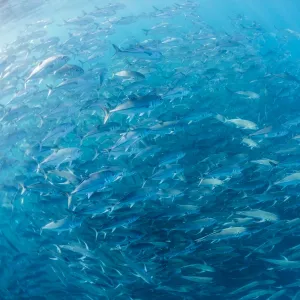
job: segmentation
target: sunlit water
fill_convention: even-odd
[[[104,7],[108,10],[116,1],[8,1],[0,1],[0,117],[0,184],[1,188],[0,255],[0,299],[7,299],[241,299],[299,299],[299,233],[299,186],[300,181],[299,144],[300,125],[299,94],[300,5],[299,1],[219,0],[186,1],[127,0],[109,16],[96,17],[92,14]],[[81,25],[69,23],[72,18],[93,20]],[[130,16],[129,24],[118,24],[117,19]],[[50,21],[46,26],[37,26],[39,20]],[[164,23],[161,30],[152,26]]]

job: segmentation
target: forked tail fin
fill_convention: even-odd
[[[105,114],[103,123],[106,124],[111,114],[109,110],[105,107],[101,107],[104,112],[104,114]]]
[[[112,45],[116,52],[114,53],[113,57],[119,53],[123,51],[119,48],[119,47],[114,44],[112,44]]]

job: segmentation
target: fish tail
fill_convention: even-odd
[[[72,203],[72,195],[67,193],[66,196],[67,194],[68,202],[68,208],[69,210]]]
[[[103,107],[102,106],[102,110],[104,111],[104,115],[105,114],[103,123],[106,124],[111,114],[107,108]]]
[[[147,178],[143,180],[143,181],[142,187],[143,189],[146,184],[148,180],[148,178]]]
[[[219,114],[217,114],[215,118],[221,122],[224,123],[226,122],[226,118],[223,116]]]
[[[26,191],[26,188],[23,183],[19,183],[20,187],[22,188],[21,193],[22,196]]]
[[[234,92],[226,86],[225,88],[227,91],[228,92],[232,95],[233,93],[234,95]]]
[[[156,7],[157,6],[152,6],[154,10],[158,11],[162,11]]]
[[[49,98],[52,93],[54,89],[54,87],[53,86],[49,84],[49,86],[47,83],[46,85],[48,89],[47,99],[48,98]]]
[[[80,137],[80,146],[82,146],[83,145],[84,137]]]
[[[82,68],[86,62],[85,62],[81,60],[77,60],[80,62],[81,66]]]
[[[114,44],[112,44],[113,48],[114,48],[115,52],[113,56],[113,57],[119,53],[123,51],[119,48],[119,47]]]
[[[42,115],[41,114],[37,114],[37,117],[41,118],[40,119],[40,124],[38,126],[40,129],[42,127],[44,123],[44,119]],[[42,146],[41,147],[42,144],[41,142],[40,144],[40,150],[41,152],[41,148]]]
[[[101,231],[101,232],[104,236],[104,240],[106,238],[107,234],[105,231]]]
[[[92,157],[92,161],[94,161],[98,158],[99,154],[98,149],[95,149],[95,154],[93,158]]]
[[[148,35],[150,30],[146,29],[142,29],[146,36]]]
[[[50,183],[51,184],[53,183],[49,180],[47,175],[45,171],[41,169],[42,174],[43,172],[44,179]]]

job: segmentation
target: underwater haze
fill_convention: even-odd
[[[197,0],[148,0],[98,1],[34,0],[24,1],[0,0],[0,245],[0,299],[54,300],[58,299],[109,300],[203,300],[300,299],[300,50],[300,2],[295,0]]]

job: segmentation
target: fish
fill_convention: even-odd
[[[73,231],[71,230],[81,225],[81,220],[72,221],[70,218],[66,217],[64,218],[59,220],[53,221],[45,225],[41,228],[41,231],[46,230],[58,232],[58,233],[66,231]]]
[[[54,141],[55,144],[59,138],[63,138],[75,129],[76,126],[74,124],[70,123],[63,123],[48,132],[45,136],[41,141],[40,143],[40,147],[42,147],[42,146],[45,142]]]
[[[249,138],[244,137],[242,140],[242,143],[251,148],[251,149],[255,148],[259,148],[259,145],[253,140]]]
[[[273,167],[278,165],[280,163],[277,161],[266,158],[262,158],[264,159],[254,160],[251,161],[251,162],[259,165],[263,165]]]
[[[277,215],[274,214],[266,211],[258,210],[251,210],[249,211],[243,211],[237,212],[237,214],[242,215],[248,217],[256,218],[261,220],[264,221],[274,222],[279,220]]]
[[[116,171],[107,169],[106,171],[105,169],[100,171],[90,174],[88,179],[83,180],[71,193],[72,195],[75,194],[87,194],[89,199],[95,191],[100,191],[106,188],[109,184],[114,182],[122,177],[122,171]]]
[[[41,167],[46,168],[44,167],[55,166],[55,169],[59,169],[60,165],[64,163],[72,163],[72,161],[77,159],[81,156],[82,152],[79,148],[63,148],[65,149],[60,149],[56,151],[55,151],[47,157],[40,163],[38,164],[37,171],[38,172],[40,171]]]
[[[159,60],[163,58],[163,56],[161,52],[155,50],[147,49],[143,47],[139,47],[125,50],[121,50],[119,47],[114,44],[113,43],[113,47],[115,51],[115,54],[113,55],[120,57],[131,57],[139,59],[150,60]]]
[[[119,105],[113,109],[109,110],[110,111],[105,110],[105,113],[104,124],[106,124],[111,115],[115,113],[120,113],[128,115],[143,114],[147,113],[150,114],[152,110],[161,105],[162,101],[161,97],[154,95],[150,94],[136,99],[131,99]]]
[[[141,80],[145,79],[145,77],[142,73],[134,71],[120,71],[116,73],[115,72],[114,76],[121,77],[121,78],[130,79]]]
[[[233,124],[238,128],[252,130],[257,130],[257,124],[254,123],[254,122],[247,120],[239,119],[240,118],[236,119],[230,119],[225,121],[225,123],[228,123]]]
[[[248,234],[247,229],[244,227],[231,227],[229,228],[225,228],[218,232],[209,234],[209,235],[203,237],[196,240],[196,242],[199,242],[203,240],[218,240],[227,239],[238,238],[244,235]]]
[[[62,183],[57,183],[60,184],[77,184],[79,180],[75,174],[70,170],[51,170],[47,172],[46,176],[49,177],[49,175],[54,175],[58,177],[66,179],[66,181]]]
[[[174,230],[181,230],[187,233],[187,232],[192,231],[199,231],[200,234],[204,229],[205,228],[212,226],[217,222],[215,219],[211,218],[202,218],[194,220],[187,224],[185,223],[178,225],[179,226],[173,229]]]
[[[298,185],[300,181],[300,173],[294,173],[290,175],[289,175],[278,181],[274,182],[274,185],[279,185],[285,187],[292,185]]]
[[[186,265],[182,267],[181,268],[181,269],[190,268],[199,269],[205,272],[210,272],[214,273],[216,271],[215,268],[212,267],[205,264],[193,264],[189,265]]]
[[[246,99],[251,99],[256,100],[260,98],[260,95],[254,92],[250,91],[238,91],[234,93],[238,94],[236,95],[241,95],[243,97],[248,98]]]
[[[80,67],[76,65],[66,64],[65,65],[55,71],[54,71],[53,75],[56,77],[61,78],[67,77],[68,78],[78,77],[84,74],[84,70]]]
[[[43,76],[48,75],[54,72],[64,66],[70,59],[68,56],[64,55],[56,55],[58,56],[53,56],[46,59],[39,63],[32,71],[27,78],[26,81],[27,82],[31,79],[35,78],[39,78]]]
[[[298,269],[299,267],[299,262],[297,261],[281,260],[275,259],[271,259],[261,258],[261,260],[262,260],[269,263],[273,264],[280,267],[282,269]]]
[[[248,295],[242,297],[240,298],[244,300],[249,299],[256,299],[258,297],[263,296],[268,294],[272,294],[275,292],[271,290],[267,290],[257,289],[259,290],[255,290],[248,294]]]
[[[245,292],[246,290],[254,288],[254,287],[259,285],[259,282],[258,281],[254,281],[250,283],[237,289],[230,293],[232,295],[238,294],[242,292]]]
[[[280,297],[285,294],[286,294],[287,290],[285,289],[280,289],[280,290],[276,292],[266,299],[270,300],[275,299],[276,299]]]
[[[213,279],[214,278],[209,277],[205,277],[191,276],[182,276],[183,279],[190,281],[195,282],[199,284],[204,284],[211,283]]]
[[[200,186],[209,186],[213,187],[220,186],[224,184],[224,181],[221,180],[216,178],[204,178],[200,180],[199,185]]]

